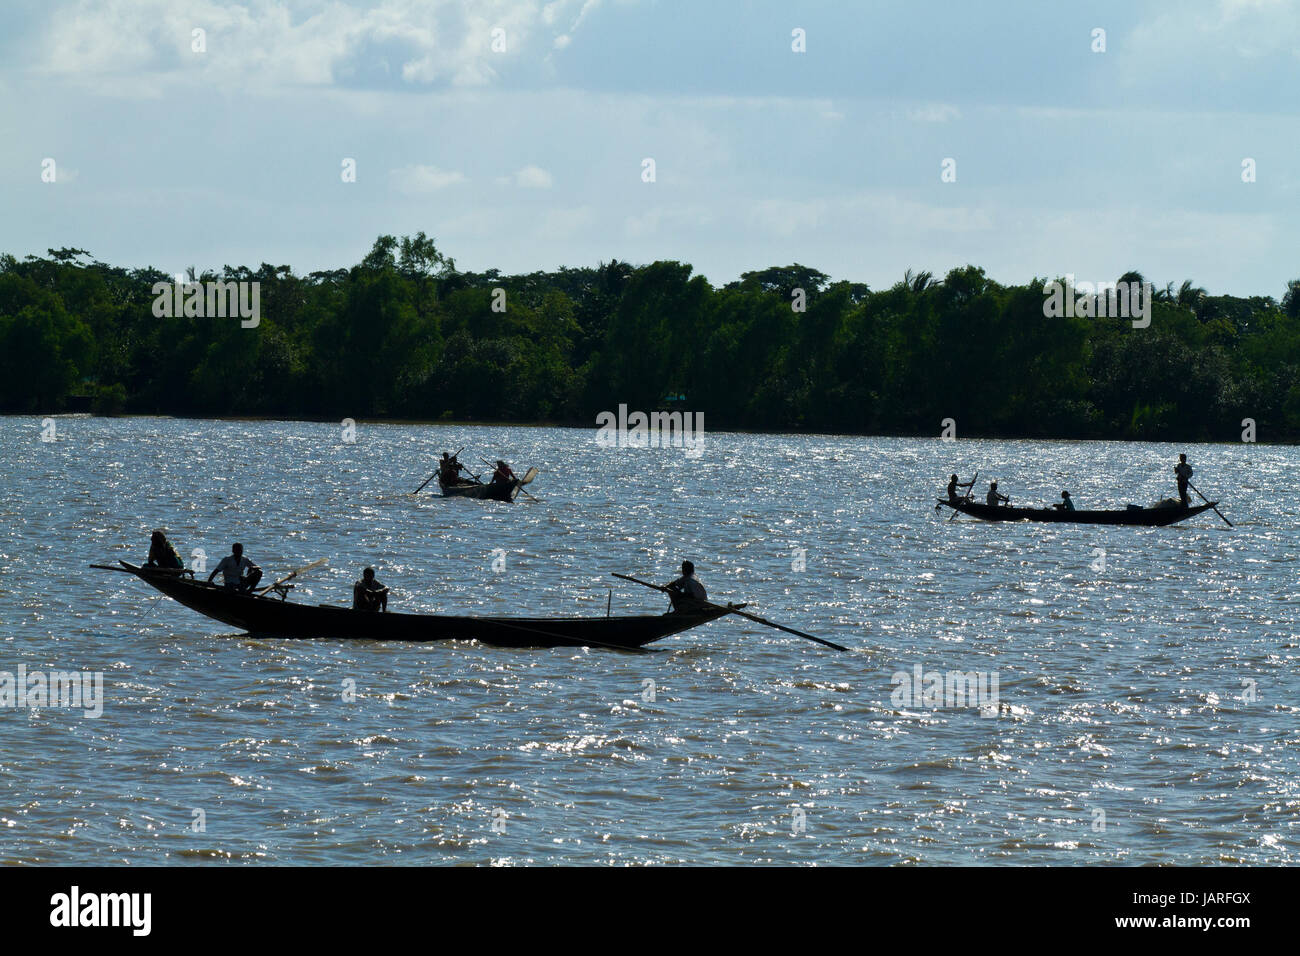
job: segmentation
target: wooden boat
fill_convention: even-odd
[[[445,497],[462,497],[475,499],[499,501],[509,503],[514,501],[523,487],[532,482],[538,473],[538,468],[530,467],[522,478],[516,478],[506,482],[498,482],[494,481],[486,483],[474,481],[452,484],[444,484],[439,478],[439,484]]]
[[[1014,521],[1025,520],[1035,522],[1143,526],[1166,526],[1197,515],[1214,507],[1217,501],[1195,506],[1188,506],[1176,503],[1121,510],[1073,510],[1003,506],[994,507],[983,503],[967,500],[954,503],[946,499],[938,499],[939,504],[983,520],[994,521]]]
[[[170,598],[198,613],[251,634],[297,639],[332,638],[414,642],[449,640],[477,640],[490,645],[508,647],[545,647],[578,646],[633,650],[663,638],[709,622],[730,613],[730,608],[705,608],[698,611],[645,615],[531,618],[471,616],[359,611],[340,606],[299,604],[286,600],[288,587],[280,586],[275,593],[260,597],[195,580],[185,572],[136,566],[123,561],[119,567],[91,565],[98,569],[129,572]]]

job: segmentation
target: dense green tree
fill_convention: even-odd
[[[49,249],[45,257],[0,255],[0,411],[37,414],[84,407],[103,413],[439,418],[594,424],[595,413],[625,404],[644,411],[680,404],[704,413],[711,428],[806,429],[867,433],[937,434],[942,418],[956,418],[960,435],[1234,439],[1244,418],[1254,418],[1265,440],[1300,439],[1300,279],[1288,283],[1280,298],[1212,296],[1189,279],[1154,290],[1150,327],[1135,329],[1127,318],[1047,317],[1043,279],[1004,287],[970,264],[942,277],[910,270],[890,288],[874,291],[797,263],[747,272],[717,289],[684,262],[660,261],[637,267],[613,258],[596,266],[514,275],[460,272],[429,236],[412,237],[379,236],[357,266],[299,276],[287,265],[225,266],[218,271],[189,270],[187,281],[259,282],[261,318],[256,329],[242,328],[238,317],[156,317],[154,285],[176,280],[154,269],[129,270],[96,261],[82,248]],[[1118,281],[1144,282],[1134,269]]]

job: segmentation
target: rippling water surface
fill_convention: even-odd
[[[335,424],[64,417],[47,443],[38,418],[4,418],[0,512],[0,669],[103,671],[106,703],[98,720],[69,709],[0,709],[0,858],[7,862],[546,863],[1287,863],[1300,859],[1300,763],[1295,508],[1281,497],[1300,463],[1296,448],[915,440],[711,434],[698,460],[672,449],[598,448],[594,430],[363,425],[350,445]],[[418,645],[249,639],[157,595],[132,577],[88,570],[88,563],[143,558],[150,529],[163,525],[185,557],[201,547],[213,564],[237,538],[270,574],[328,556],[294,599],[344,602],[361,566],[375,564],[401,610],[603,614],[612,587],[614,613],[658,612],[661,596],[609,577],[613,570],[666,581],[684,556],[694,559],[712,598],[750,601],[760,614],[853,647],[846,655],[732,617],[668,639],[643,656],[596,650],[500,650],[468,643]],[[1222,495],[1231,530],[1211,513],[1165,530],[982,524],[932,511],[949,471],[997,478],[1018,503],[1049,502],[1068,486],[1082,507],[1115,507],[1168,495],[1177,451],[1188,450],[1201,490]],[[412,495],[438,452],[461,447],[543,469],[531,489],[542,501],[507,506]],[[996,674],[998,715],[896,699],[894,674],[915,669]]]

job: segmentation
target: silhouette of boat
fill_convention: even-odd
[[[264,596],[242,593],[194,579],[188,572],[137,566],[121,561],[119,567],[93,564],[93,568],[131,573],[165,595],[200,614],[252,634],[298,639],[330,638],[417,642],[448,640],[471,640],[502,647],[545,647],[578,646],[634,650],[654,641],[705,624],[731,612],[724,607],[651,615],[564,617],[501,617],[360,611],[341,606],[307,605],[286,600],[291,585],[280,585]]]

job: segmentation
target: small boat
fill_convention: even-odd
[[[517,478],[504,482],[493,481],[485,483],[478,481],[459,482],[454,484],[445,484],[439,478],[439,485],[445,497],[461,497],[510,503],[514,501],[524,486],[532,482],[539,473],[537,467],[530,467],[522,478]]]
[[[1142,526],[1152,527],[1169,525],[1200,514],[1216,506],[1218,502],[1210,502],[1196,506],[1187,506],[1171,499],[1149,507],[1129,507],[1123,510],[1067,510],[1063,509],[1014,507],[1006,505],[996,507],[968,500],[953,503],[946,499],[938,499],[938,503],[959,512],[987,521],[1014,521],[1025,520],[1034,522]]]
[[[188,572],[137,566],[121,560],[120,567],[91,565],[100,570],[122,571],[133,574],[163,594],[198,613],[251,634],[297,639],[332,638],[414,642],[469,639],[500,647],[600,647],[632,651],[660,639],[699,626],[743,608],[744,604],[654,615],[565,617],[497,617],[361,611],[341,606],[300,604],[285,600],[292,585],[273,585],[266,596],[238,592],[194,579]]]

